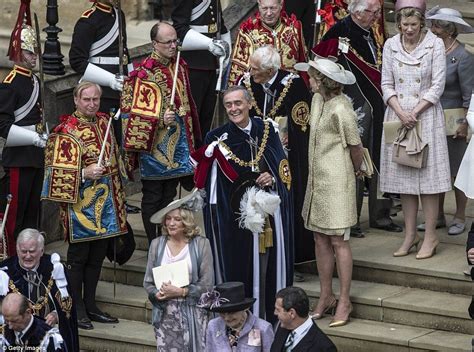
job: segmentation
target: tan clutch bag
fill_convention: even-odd
[[[466,113],[464,108],[458,108],[456,109],[446,109],[444,110],[446,125],[446,134],[447,136],[451,136],[455,135],[455,133],[462,121],[464,121]]]
[[[403,126],[400,120],[395,120],[393,121],[388,121],[383,123],[383,129],[385,140],[385,144],[393,144],[394,141],[398,138],[399,132],[399,131]],[[418,135],[421,135],[421,120],[419,120],[416,125],[416,127]]]

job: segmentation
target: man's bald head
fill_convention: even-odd
[[[7,324],[10,329],[14,331],[21,331],[25,329],[28,325],[30,321],[32,316],[28,301],[26,297],[18,293],[10,293],[3,299],[2,304],[2,314],[4,317],[5,324]]]

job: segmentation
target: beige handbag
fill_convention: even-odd
[[[402,127],[399,131],[398,136],[393,143],[392,157],[392,161],[398,164],[420,169],[426,166],[426,164],[428,153],[428,144],[423,142],[419,136],[416,128],[409,129]]]

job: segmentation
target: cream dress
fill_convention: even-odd
[[[357,125],[357,118],[350,101],[345,95],[339,95],[325,102],[320,94],[316,93],[313,97],[311,111],[308,164],[309,168],[307,187],[302,213],[305,226],[309,230],[329,235],[344,235],[344,239],[349,239],[350,227],[356,224],[357,220],[356,201],[356,182],[354,170],[350,154],[349,145],[357,145],[361,143]]]

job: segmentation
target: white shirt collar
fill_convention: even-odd
[[[252,126],[252,122],[250,118],[249,117],[249,122],[247,126],[243,128],[242,128],[237,125],[237,127],[247,134],[250,135],[251,130]]]
[[[30,320],[30,321],[28,325],[21,331],[22,335],[20,336],[23,337],[30,328],[32,325],[34,320],[34,316],[32,314]],[[15,334],[17,338],[20,333],[21,332],[19,332],[15,331]]]
[[[294,339],[290,349],[290,351],[301,341],[313,325],[312,317],[308,317],[304,323],[302,324],[297,328],[293,330],[294,335]]]
[[[275,73],[269,81],[263,84],[260,85],[264,86],[264,84],[268,84],[270,86],[273,84],[276,79],[276,78],[278,74],[278,70],[277,69]]]

